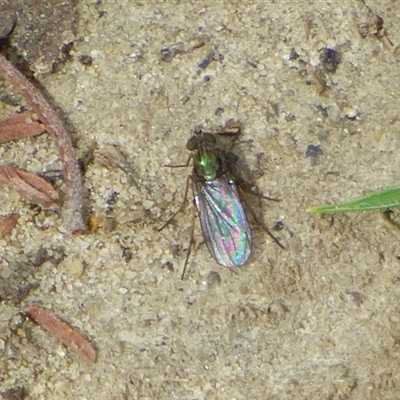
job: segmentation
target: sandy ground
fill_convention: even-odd
[[[95,1],[81,0],[65,20],[73,19],[71,26],[64,23],[57,49],[70,40],[74,42],[69,59],[50,74],[50,61],[33,57],[34,48],[18,48],[21,38],[29,38],[28,24],[17,28],[12,44],[31,61],[31,68],[61,110],[80,156],[94,155],[84,177],[87,209],[101,223],[98,232],[74,237],[62,231],[62,222],[53,212],[32,207],[10,189],[2,187],[0,198],[2,216],[17,211],[21,218],[10,236],[1,238],[0,277],[0,392],[8,399],[398,399],[400,390],[400,309],[399,232],[384,222],[379,213],[346,214],[333,217],[315,217],[304,211],[310,206],[349,199],[399,183],[400,167],[396,154],[399,147],[400,57],[399,5],[394,0],[374,1],[209,2]],[[189,153],[184,146],[196,126],[217,127],[231,118],[243,123],[243,142],[236,151],[254,173],[257,185],[265,194],[282,199],[281,203],[266,202],[263,207],[264,220],[270,227],[283,222],[283,230],[275,232],[287,249],[279,249],[263,231],[254,226],[254,249],[250,264],[233,272],[217,265],[207,250],[196,220],[196,248],[190,259],[185,280],[180,280],[191,228],[191,205],[160,233],[156,231],[182,203],[188,169],[164,168],[165,164],[185,164]],[[98,363],[90,365],[20,313],[29,304],[38,304],[64,319],[91,340],[98,350]],[[37,173],[61,170],[51,137],[43,136],[0,146],[1,161]],[[335,72],[320,57],[326,47],[335,48],[342,57]],[[2,105],[2,117],[12,114],[19,106]],[[36,13],[33,5],[21,11],[29,19]],[[91,67],[78,60],[84,54],[93,58]],[[11,87],[1,83],[2,94],[14,95]]]

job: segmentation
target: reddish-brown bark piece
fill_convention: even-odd
[[[0,235],[6,235],[10,234],[16,225],[19,217],[19,215],[14,213],[12,214],[7,215],[3,216],[0,216]]]
[[[64,344],[69,347],[87,361],[94,363],[97,357],[95,350],[88,340],[87,340],[67,324],[45,310],[37,306],[32,305],[27,307],[25,310],[26,314],[43,328],[56,337]]]
[[[0,182],[8,185],[13,188],[22,196],[32,203],[48,207],[56,203],[59,198],[58,192],[54,189],[52,185],[42,178],[24,171],[14,169],[9,166],[0,164]]]
[[[12,140],[16,140],[34,136],[44,133],[46,131],[46,127],[41,123],[35,119],[35,115],[27,111],[20,114],[15,114],[10,117],[4,119],[0,121],[0,143],[4,143]]]
[[[86,228],[83,217],[83,193],[82,178],[76,155],[72,145],[72,141],[57,115],[51,106],[38,89],[30,82],[0,53],[0,73],[4,79],[14,86],[15,90],[22,94],[42,122],[46,125],[46,129],[54,138],[56,146],[58,150],[60,160],[63,166],[63,174],[66,190],[62,209],[64,225],[67,231],[71,232],[84,231]]]

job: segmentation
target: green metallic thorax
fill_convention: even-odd
[[[216,153],[214,143],[210,146],[206,146],[209,143],[203,142],[199,148],[197,156],[194,163],[196,173],[207,181],[212,181],[216,179],[219,171],[220,166],[220,162],[219,158]]]
[[[190,138],[186,146],[188,150],[196,152],[194,156],[194,170],[198,177],[207,181],[212,181],[217,178],[221,171],[221,161],[218,149],[216,146],[216,138],[214,134],[205,132],[200,132]]]

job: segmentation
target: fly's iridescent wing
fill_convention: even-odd
[[[221,177],[211,181],[205,181],[196,180],[195,183],[196,194],[195,198],[200,220],[203,235],[209,250],[215,259],[220,265],[231,268],[244,265],[248,260],[251,254],[251,248],[252,244],[250,228],[248,222],[243,206],[240,201],[237,188],[234,182],[229,180],[225,174]]]

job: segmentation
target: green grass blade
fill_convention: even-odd
[[[400,186],[395,187],[371,193],[363,197],[347,202],[341,203],[334,205],[326,205],[309,208],[307,211],[311,213],[333,213],[354,211],[377,210],[384,210],[393,207],[400,206]]]

